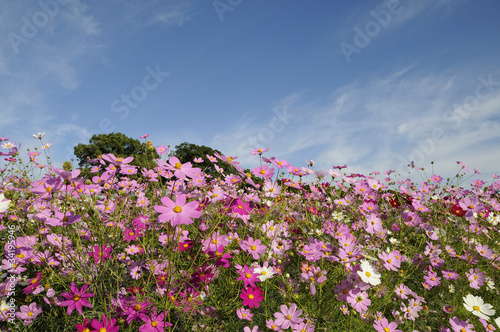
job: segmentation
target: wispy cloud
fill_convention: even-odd
[[[94,40],[88,40],[98,33],[98,24],[81,1],[72,1],[67,4],[54,6],[47,9],[39,3],[28,5],[24,3],[2,3],[0,14],[0,23],[8,32],[23,38],[23,42],[17,45],[17,53],[8,39],[2,39],[0,46],[0,106],[2,110],[2,120],[0,124],[0,130],[10,137],[19,132],[32,131],[47,131],[54,116],[52,109],[54,97],[76,89],[80,86],[80,72],[77,64],[80,60],[98,47]],[[23,25],[27,25],[35,14],[39,17],[47,17],[32,34],[26,35]]]
[[[125,12],[126,20],[132,23],[137,27],[149,26],[155,24],[163,24],[181,27],[188,22],[190,22],[193,14],[192,9],[192,1],[186,0],[147,0],[143,1],[135,0],[120,1],[117,3],[125,7]]]
[[[73,1],[64,15],[66,20],[72,22],[73,26],[77,29],[81,31],[86,36],[92,36],[99,35],[100,31],[99,27],[100,25],[93,16],[88,14],[88,7],[83,3],[79,1]]]
[[[500,157],[490,155],[500,142],[500,124],[498,119],[500,106],[500,89],[491,94],[490,98],[481,102],[476,111],[459,124],[445,116],[450,113],[455,105],[459,105],[465,98],[457,92],[469,89],[474,95],[477,83],[470,85],[470,79],[458,79],[456,75],[438,74],[416,74],[413,65],[384,76],[340,87],[334,91],[332,101],[308,100],[306,95],[301,95],[290,109],[296,116],[283,130],[275,134],[273,140],[263,141],[262,147],[272,147],[272,154],[280,158],[292,157],[300,152],[316,162],[317,167],[327,169],[333,165],[347,163],[351,172],[367,174],[374,170],[381,171],[392,169],[406,173],[406,165],[413,160],[421,166],[427,166],[432,159],[439,163],[444,173],[450,174],[455,170],[455,160],[474,162],[485,161],[483,172],[494,172],[498,167]],[[234,132],[225,134],[228,139],[224,150],[234,154],[239,148],[238,143],[249,137],[256,137],[261,129],[267,125],[266,121],[246,118],[232,126]],[[250,157],[244,155],[242,160],[251,163]],[[305,161],[295,160],[303,166]]]
[[[181,27],[186,23],[191,21],[191,5],[189,1],[173,1],[166,6],[163,10],[155,15],[150,22],[150,24],[159,23],[170,25],[173,25]]]

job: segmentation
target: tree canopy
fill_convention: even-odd
[[[78,144],[74,149],[74,153],[78,160],[78,165],[82,170],[82,174],[90,173],[90,160],[95,159],[102,155],[111,153],[117,157],[125,158],[130,156],[135,157],[131,164],[137,166],[153,168],[155,159],[160,157],[148,140],[148,144],[139,142],[139,140],[128,137],[122,133],[110,133],[108,134],[101,134],[92,136],[88,144]],[[219,159],[215,163],[209,160],[207,156],[223,155],[220,151],[206,146],[183,142],[169,152],[169,156],[175,156],[179,159],[181,163],[191,162],[194,167],[199,167],[206,173],[214,177],[219,176],[215,165],[224,169],[224,174],[238,174],[237,170],[227,163]],[[193,162],[196,158],[200,158],[204,161],[198,163]]]
[[[131,163],[132,165],[141,166],[145,166],[152,162],[158,155],[154,149],[148,149],[146,143],[141,143],[139,140],[128,137],[122,133],[110,133],[106,134],[93,135],[90,139],[88,144],[78,144],[74,149],[74,155],[78,158],[79,166],[82,168],[88,168],[90,165],[89,160],[97,158],[102,155],[111,153],[118,157],[124,158],[131,156],[135,158]]]

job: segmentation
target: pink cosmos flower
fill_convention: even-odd
[[[74,282],[71,282],[70,287],[71,292],[65,292],[60,294],[67,300],[60,303],[59,306],[68,306],[67,313],[69,316],[75,308],[82,316],[82,306],[86,307],[91,308],[92,306],[88,300],[88,298],[95,296],[93,293],[86,293],[86,291],[89,287],[89,285],[83,285],[81,289],[79,290]]]
[[[159,165],[163,166],[167,170],[174,172],[174,175],[179,179],[185,179],[186,176],[192,178],[196,176],[201,170],[198,168],[193,168],[191,163],[189,162],[182,164],[178,158],[174,156],[169,158],[168,164],[159,159],[157,160]]]
[[[476,247],[476,251],[482,256],[488,259],[493,259],[495,256],[495,254],[493,250],[491,249],[486,245],[478,244]]]
[[[266,327],[267,327],[273,331],[282,331],[282,330],[275,322],[275,320],[273,320],[269,319],[271,320],[266,320]]]
[[[273,198],[279,196],[281,192],[281,188],[278,184],[277,182],[267,181],[264,184],[263,188],[264,192],[264,196]]]
[[[484,208],[484,204],[480,201],[478,197],[468,198],[470,197],[463,197],[459,203],[459,206],[465,211],[466,211],[465,217],[472,217],[474,212],[478,213]]]
[[[126,320],[127,324],[131,324],[132,321],[141,321],[143,317],[147,315],[148,307],[152,304],[154,304],[152,302],[142,301],[144,302],[136,301],[131,301],[126,308],[125,312],[123,312],[123,315],[127,315]]]
[[[161,155],[167,154],[168,148],[162,145],[163,146],[160,146],[156,147],[156,150],[158,154],[163,154]]]
[[[243,299],[243,305],[247,305],[251,308],[258,307],[260,306],[260,302],[264,299],[263,295],[263,291],[258,287],[250,287],[243,289],[241,295],[240,293],[240,298]]]
[[[272,161],[273,165],[274,165],[279,169],[287,168],[291,166],[286,160],[282,160],[274,159]]]
[[[441,176],[437,175],[433,175],[431,178],[432,181],[436,183],[440,183],[443,179]]]
[[[289,308],[285,305],[280,306],[280,312],[274,313],[275,320],[275,324],[279,326],[283,329],[288,329],[292,325],[297,324],[303,321],[303,319],[299,317],[302,313],[302,310],[297,310],[297,306],[294,302]]]
[[[395,290],[395,295],[402,299],[407,299],[409,294],[411,294],[411,290],[406,286],[404,284],[400,284]]]
[[[116,166],[126,165],[127,164],[134,160],[134,157],[120,158],[122,157],[117,157],[113,154],[111,153],[109,154],[105,154],[101,156],[102,159]]]
[[[252,319],[253,315],[249,309],[245,309],[244,307],[236,310],[237,315],[239,319],[245,320],[252,321]]]
[[[315,327],[309,322],[302,322],[292,326],[293,331],[291,332],[313,332],[315,331]]]
[[[333,291],[338,294],[339,298],[338,296],[339,301],[344,301],[349,293],[351,286],[352,288],[352,283],[349,282],[345,280],[342,280],[341,283],[337,284],[336,289]]]
[[[367,232],[372,234],[377,233],[383,230],[382,222],[380,218],[378,218],[376,214],[369,214],[366,218],[366,224],[365,229]]]
[[[477,268],[473,269],[468,270],[470,271],[465,273],[470,283],[470,287],[475,289],[479,289],[486,281],[486,274],[483,272],[479,272],[481,271]]]
[[[428,271],[426,276],[424,276],[425,281],[429,287],[430,288],[432,288],[438,286],[440,283],[441,278],[437,276],[437,272],[433,271]]]
[[[255,149],[251,150],[251,155],[263,155],[261,154],[267,151],[271,149],[269,148],[264,148],[266,149],[258,148],[253,148]]]
[[[247,240],[243,241],[244,242],[240,245],[243,250],[244,250],[252,255],[253,259],[259,259],[259,255],[265,253],[266,246],[261,244],[260,238],[255,240],[251,237],[250,236]]]
[[[258,177],[267,178],[271,178],[274,174],[274,168],[270,168],[269,165],[264,165],[261,167],[257,167],[251,170],[254,175]]]
[[[402,330],[396,329],[398,325],[394,322],[389,323],[387,319],[384,317],[380,320],[376,319],[373,325],[374,328],[379,332],[403,332]]]
[[[371,301],[368,297],[368,293],[366,291],[362,291],[358,288],[357,288],[350,291],[346,299],[347,302],[360,314],[367,310],[371,303]]]
[[[479,320],[482,324],[486,331],[494,331],[497,329],[491,324],[490,324],[485,320],[481,318],[479,318]],[[499,321],[497,324],[500,323],[500,318]]]
[[[202,212],[197,210],[200,202],[193,201],[186,203],[186,195],[178,195],[175,202],[174,202],[168,197],[161,198],[161,202],[162,202],[164,206],[156,205],[153,207],[156,211],[160,213],[157,220],[161,223],[164,223],[170,221],[172,227],[182,224],[193,224],[193,218],[197,218],[201,216]]]
[[[450,324],[453,330],[453,332],[475,332],[473,324],[469,324],[469,318],[465,321],[460,321],[456,316],[454,317],[449,319]]]
[[[244,332],[260,332],[259,328],[257,327],[259,326],[254,326],[251,330],[250,327],[246,326],[244,328]]]
[[[397,259],[395,254],[392,252],[390,253],[382,252],[380,253],[379,253],[378,257],[383,260],[383,265],[387,270],[398,271],[398,269],[401,265],[401,263],[400,259]]]
[[[16,313],[16,317],[25,321],[22,323],[25,325],[29,325],[33,322],[36,317],[42,313],[42,307],[37,304],[37,303],[33,302],[28,306],[24,305],[20,307],[20,311]]]

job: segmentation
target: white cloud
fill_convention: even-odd
[[[315,169],[327,169],[334,165],[348,164],[348,171],[366,174],[374,170],[382,172],[391,169],[404,173],[408,170],[405,166],[413,160],[420,166],[429,166],[430,161],[435,160],[447,174],[452,173],[456,160],[473,161],[486,172],[492,172],[500,163],[500,156],[491,154],[500,142],[500,124],[497,117],[500,106],[500,93],[492,94],[491,98],[482,102],[475,112],[457,127],[456,122],[446,121],[444,117],[454,104],[460,103],[465,97],[456,92],[469,89],[473,95],[477,86],[464,83],[471,80],[458,80],[456,75],[418,75],[408,68],[374,79],[341,87],[332,94],[337,97],[327,106],[323,101],[308,101],[305,95],[296,95],[294,103],[289,105],[289,112],[297,115],[268,141],[262,140],[261,148],[271,147],[270,155],[280,158],[290,158],[305,165],[304,158],[313,159],[316,163]],[[216,134],[228,138],[222,150],[234,155],[239,149],[239,144],[249,138],[258,138],[259,131],[266,127],[273,115],[270,111],[269,117],[262,119],[243,117],[226,132]],[[251,166],[257,161],[246,154],[239,158]]]
[[[124,1],[120,0],[117,4],[124,7],[126,11],[125,14],[126,20],[139,27],[147,26],[155,24],[160,24],[171,25],[181,27],[186,23],[191,21],[192,13],[192,2],[187,0],[130,0]]]
[[[98,32],[98,24],[93,16],[89,14],[86,6],[81,1],[72,1],[67,4],[51,7],[50,19],[37,28],[36,34],[27,39],[26,43],[19,44],[17,54],[7,38],[2,38],[0,42],[0,71],[2,75],[0,81],[0,130],[6,136],[10,136],[14,139],[21,139],[20,133],[29,134],[25,139],[30,139],[32,133],[43,131],[50,132],[53,126],[54,110],[58,108],[54,100],[61,95],[78,88],[80,84],[80,73],[79,62],[100,46],[93,39]],[[2,30],[23,36],[23,29],[24,19],[32,19],[37,12],[41,18],[47,11],[39,3],[35,2],[30,5],[14,2],[1,2],[0,7],[0,26]],[[24,145],[29,146],[30,142]]]

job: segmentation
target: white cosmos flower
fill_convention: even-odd
[[[256,267],[258,268],[254,268],[254,273],[258,273],[260,275],[256,277],[262,282],[273,277],[274,273],[274,271],[272,267]]]
[[[4,198],[6,197],[2,194],[0,194],[0,213],[5,212],[8,208],[11,201]]]
[[[484,303],[483,298],[479,297],[469,294],[465,297],[463,297],[464,303],[464,307],[473,314],[477,316],[482,319],[489,320],[489,316],[494,315],[495,311],[491,304]]]
[[[357,273],[363,281],[372,285],[375,286],[381,283],[381,279],[380,281],[381,276],[371,265],[367,260],[363,260],[361,263],[361,271],[357,271]]]
[[[497,317],[494,321],[499,328],[500,328],[500,317]]]
[[[494,226],[498,225],[498,224],[500,220],[500,216],[494,214],[490,214],[487,218],[487,221]]]
[[[0,315],[4,316],[2,317],[7,317],[8,311],[9,311],[9,307],[6,302],[7,301],[3,300],[2,301],[0,305],[0,310],[1,314]]]
[[[493,280],[489,277],[486,277],[486,283],[489,290],[495,290],[496,288],[495,289],[495,284]]]

